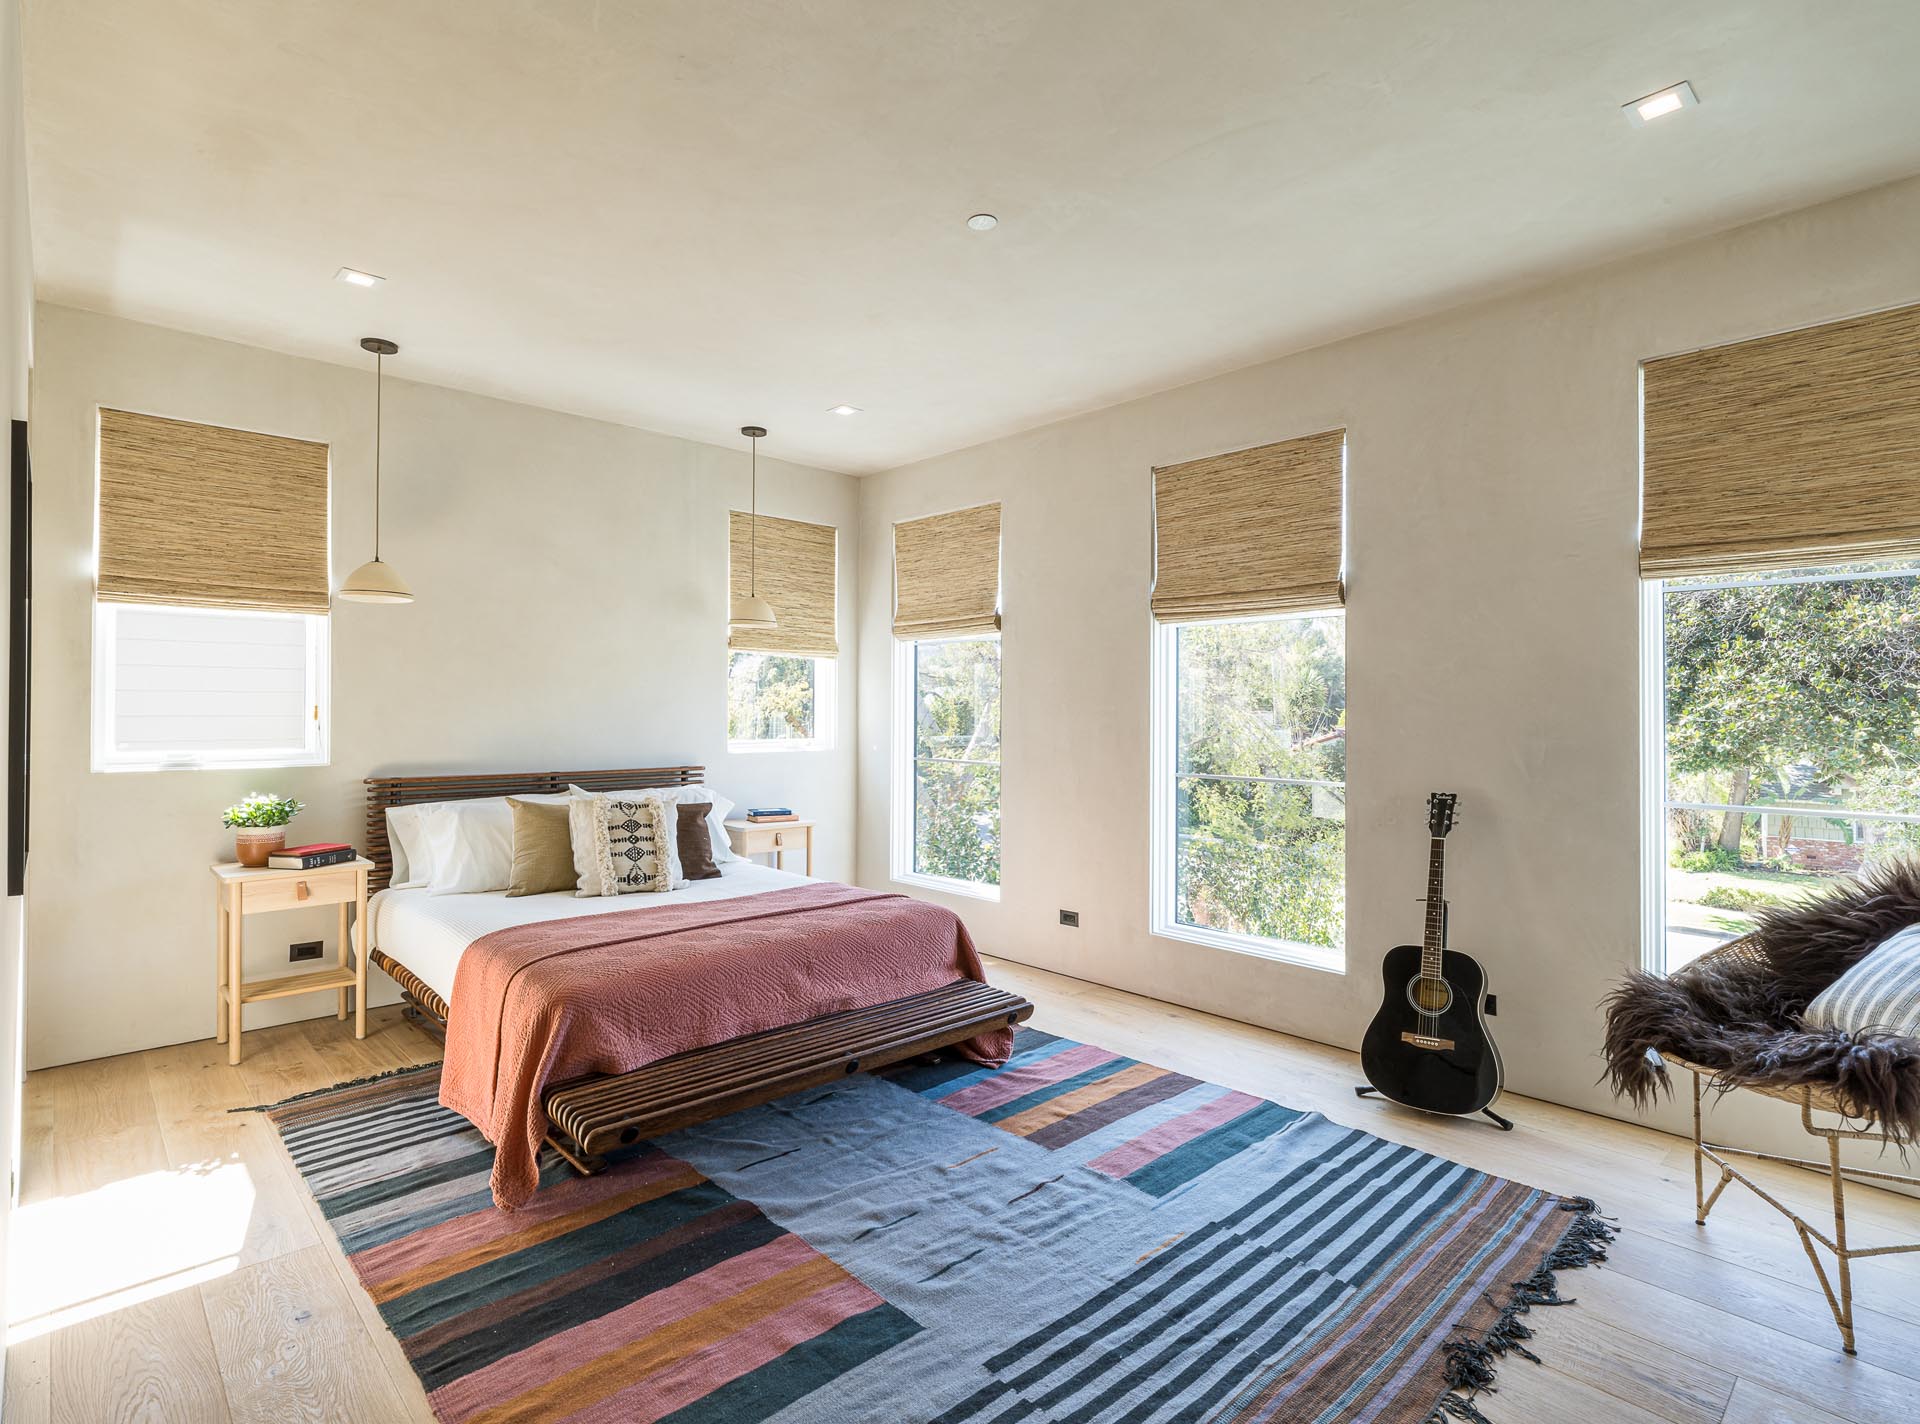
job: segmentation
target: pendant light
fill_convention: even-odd
[[[744,426],[740,433],[750,439],[750,593],[747,597],[733,596],[730,600],[729,630],[735,631],[772,629],[777,626],[775,611],[769,603],[757,595],[757,441],[766,435],[765,427]]]
[[[413,602],[414,596],[409,587],[380,557],[380,458],[382,411],[383,358],[397,353],[398,347],[393,341],[369,336],[359,342],[362,348],[376,356],[376,431],[374,468],[375,480],[375,523],[374,558],[353,571],[339,588],[337,597],[351,601],[400,604]]]

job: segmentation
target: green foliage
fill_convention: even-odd
[[[1781,906],[1791,903],[1788,898],[1768,891],[1726,886],[1712,886],[1698,896],[1697,903],[1713,908],[1741,911],[1749,911],[1765,907]]]
[[[1334,948],[1344,944],[1345,754],[1344,624],[1337,616],[1188,625],[1177,631],[1175,916],[1181,923]]]
[[[1896,577],[1689,591],[1669,594],[1665,601],[1667,751],[1674,772],[1748,773],[1757,781],[1793,766],[1806,766],[1825,785],[1888,775],[1911,783],[1920,754],[1920,579]]]
[[[304,808],[303,803],[293,798],[264,793],[251,793],[240,802],[226,809],[222,814],[222,824],[229,828],[273,828],[287,825]]]
[[[1675,868],[1692,873],[1719,872],[1732,872],[1740,867],[1740,855],[1715,845],[1703,850],[1675,851],[1670,855],[1670,862]]]
[[[1665,701],[1670,796],[1674,800],[1776,807],[1783,838],[1795,820],[1824,819],[1825,808],[1920,813],[1920,576],[1899,574],[1811,583],[1763,582],[1756,586],[1673,591],[1664,597]],[[1720,870],[1763,863],[1756,814],[1669,812],[1681,870]],[[1858,852],[1868,865],[1920,851],[1920,828],[1865,819]],[[1751,908],[1729,891],[1700,903],[1723,909]],[[1854,566],[1847,573],[1886,572],[1883,566]],[[1793,870],[1790,859],[1764,862]]]
[[[916,643],[914,683],[914,870],[988,886],[1000,883],[1000,648],[996,638]]]
[[[816,734],[817,664],[814,658],[735,651],[729,664],[728,735],[731,741],[757,741],[811,740]]]

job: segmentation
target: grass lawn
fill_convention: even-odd
[[[1692,943],[1688,959],[1722,941],[1745,934],[1753,927],[1753,917],[1749,912],[1700,904],[1701,897],[1716,887],[1772,896],[1786,904],[1825,889],[1836,879],[1805,872],[1744,867],[1734,871],[1691,872],[1669,866],[1667,874],[1667,919],[1670,932],[1681,931]]]

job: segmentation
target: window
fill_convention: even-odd
[[[730,656],[728,687],[728,734],[730,751],[823,750],[832,746],[834,659],[738,651]]]
[[[896,687],[900,713],[895,742],[901,757],[895,780],[893,877],[997,899],[1000,876],[1000,645],[997,637],[896,641]]]
[[[1866,866],[1920,848],[1920,563],[1877,563],[1646,582],[1648,805],[1659,824],[1649,827],[1647,962],[1666,973],[1752,928],[1755,909],[1792,902]]]
[[[328,619],[323,615],[166,607],[101,601],[96,604],[93,734],[95,770],[124,771],[206,767],[264,767],[326,764]]]
[[[1165,623],[1156,628],[1154,744],[1154,933],[1339,971],[1344,968],[1345,764],[1344,617],[1336,612],[1249,620]]]

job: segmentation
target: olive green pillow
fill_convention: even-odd
[[[513,817],[513,862],[510,882],[505,894],[510,897],[575,890],[577,882],[570,835],[568,805],[526,801],[510,797],[506,799]]]

